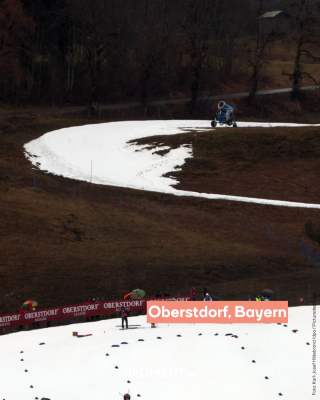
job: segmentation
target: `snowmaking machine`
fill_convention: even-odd
[[[234,119],[234,112],[233,114],[234,109],[223,101],[218,102],[218,107],[220,111],[216,114],[215,118],[211,123],[212,128],[217,126],[217,124],[218,124],[222,126],[225,125],[230,126],[237,127],[237,123]]]

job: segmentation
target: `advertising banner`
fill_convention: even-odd
[[[64,319],[82,317],[88,317],[97,315],[114,314],[119,314],[121,306],[126,307],[129,312],[146,311],[147,307],[147,301],[172,301],[173,299],[177,301],[187,301],[192,300],[190,296],[178,296],[176,297],[150,298],[103,301],[91,303],[85,303],[73,305],[57,307],[53,307],[45,309],[38,309],[30,311],[20,312],[12,314],[0,315],[0,328],[6,328],[50,321],[62,320]]]

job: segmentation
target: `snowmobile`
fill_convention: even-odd
[[[217,126],[217,124],[218,124],[222,126],[225,125],[230,126],[237,127],[237,124],[234,118],[234,112],[233,114],[234,109],[223,101],[218,102],[218,107],[220,111],[216,114],[215,118],[211,123],[212,128]]]

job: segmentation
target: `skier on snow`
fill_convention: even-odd
[[[124,320],[126,323],[126,329],[128,329],[128,321],[127,319],[128,315],[128,311],[123,305],[120,310],[120,315],[122,319],[122,329],[124,329]]]

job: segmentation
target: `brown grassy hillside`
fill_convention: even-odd
[[[88,296],[110,297],[113,293],[119,297],[136,287],[143,288],[151,297],[158,290],[170,290],[173,294],[188,293],[191,286],[195,285],[199,295],[205,285],[218,298],[226,283],[228,299],[247,299],[250,289],[254,295],[267,287],[276,290],[279,286],[281,299],[289,299],[291,305],[297,305],[299,294],[307,298],[308,284],[312,284],[312,292],[320,293],[319,281],[320,272],[297,252],[289,251],[274,240],[268,240],[265,232],[268,225],[273,235],[278,234],[285,241],[288,235],[299,240],[306,237],[304,226],[309,219],[318,224],[320,215],[318,210],[255,205],[244,203],[185,198],[78,182],[34,170],[23,154],[23,144],[50,130],[88,123],[86,119],[41,117],[0,122],[0,211],[1,215],[0,312],[14,312],[23,301],[32,298],[44,306],[81,302]],[[191,133],[158,139],[173,146],[183,143],[193,143],[195,158],[188,160],[178,178],[182,189],[273,198],[297,201],[318,202],[318,128],[253,130],[239,129]],[[35,175],[37,188],[32,190]],[[251,230],[246,230],[248,219]],[[120,209],[120,192],[123,196]],[[316,251],[318,246],[310,241]]]

